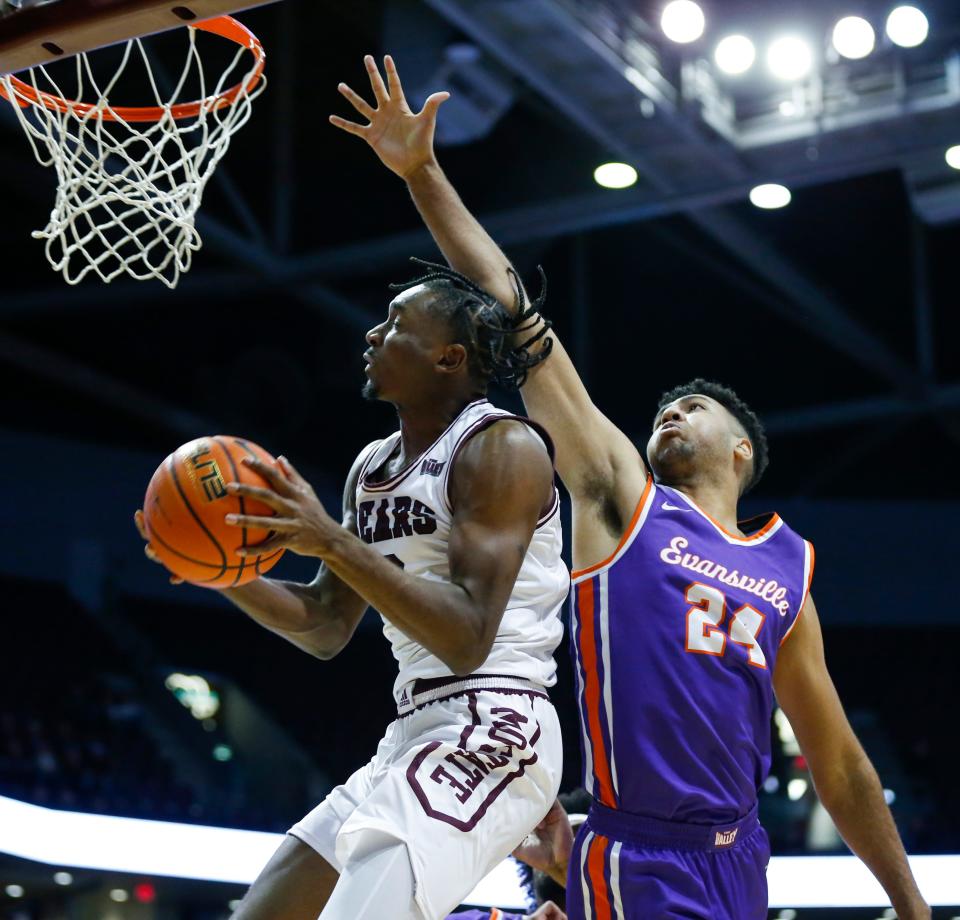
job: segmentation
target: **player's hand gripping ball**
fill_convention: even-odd
[[[278,469],[277,461],[258,445],[241,438],[220,435],[200,438],[183,445],[163,461],[148,484],[142,519],[142,534],[149,542],[148,555],[160,562],[177,578],[203,587],[226,588],[247,584],[269,571],[286,551],[280,547],[263,554],[250,553],[273,534],[268,529],[229,526],[224,519],[229,514],[273,516],[273,510],[255,499],[231,494],[226,487],[231,481],[262,487],[269,485],[260,475],[243,462],[244,458],[255,458]],[[248,554],[238,554],[239,548],[247,548]]]

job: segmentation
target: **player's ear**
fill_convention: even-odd
[[[736,439],[734,450],[735,454],[741,461],[751,461],[754,456],[753,446],[748,437],[741,436]]]
[[[436,364],[437,369],[444,373],[454,373],[466,367],[468,357],[466,348],[462,344],[456,343],[452,343],[445,346]]]

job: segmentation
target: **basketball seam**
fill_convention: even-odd
[[[228,447],[223,444],[220,438],[215,436],[213,440],[224,452],[227,457],[229,463],[233,474],[234,481],[239,482],[240,478],[237,466],[230,452]],[[234,579],[232,586],[236,586],[242,576],[247,560],[245,557],[241,557],[240,567]],[[243,496],[237,496],[241,515],[246,515],[245,502]],[[241,530],[242,541],[241,546],[247,548],[247,528],[244,526]]]
[[[221,557],[221,575],[227,567],[227,560],[224,551],[215,537],[206,526],[188,499],[179,481],[174,460],[174,456],[172,455],[169,462],[170,470],[175,486],[188,511],[216,548]]]
[[[152,529],[149,532],[151,542],[155,540],[167,550],[171,553],[188,562],[195,565],[207,568],[220,568],[226,570],[232,571],[243,566],[227,564],[223,565],[206,562],[187,555],[179,551],[164,540],[164,539]],[[265,556],[261,555],[255,558],[262,561],[268,561],[279,553],[283,552],[282,546],[269,555]],[[249,566],[249,559],[244,564]]]

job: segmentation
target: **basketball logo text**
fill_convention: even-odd
[[[421,469],[421,473],[435,477],[439,477],[445,465],[445,461],[438,461],[431,459],[425,459],[422,464]]]
[[[211,454],[208,444],[202,442],[188,458],[192,470],[198,475],[207,501],[213,501],[225,497],[227,494],[224,481],[219,466]]]

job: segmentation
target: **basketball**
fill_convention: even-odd
[[[284,549],[278,549],[265,556],[240,556],[235,551],[241,547],[253,547],[269,538],[269,531],[231,526],[225,523],[225,515],[232,513],[271,517],[274,511],[262,503],[227,493],[228,482],[240,482],[257,486],[267,486],[262,477],[241,462],[246,457],[254,457],[275,466],[276,460],[261,447],[243,438],[219,435],[196,439],[181,446],[163,461],[150,480],[144,502],[144,520],[150,543],[157,557],[170,572],[195,585],[216,588],[235,587],[249,583],[269,571],[283,555]]]

